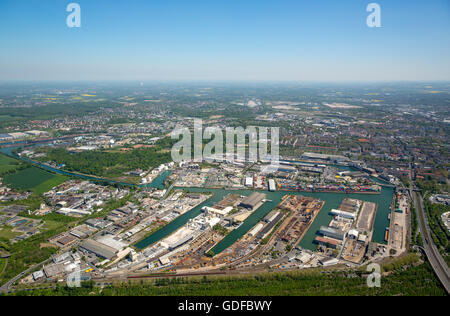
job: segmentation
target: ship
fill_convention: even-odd
[[[389,234],[389,227],[386,227],[385,234],[385,241],[388,242]]]

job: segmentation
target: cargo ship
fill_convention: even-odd
[[[386,227],[385,234],[385,241],[388,242],[389,234],[389,227]]]

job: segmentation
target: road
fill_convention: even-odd
[[[419,193],[413,190],[410,190],[410,193],[413,198],[415,207],[418,213],[419,225],[419,229],[421,233],[423,241],[423,247],[425,251],[427,257],[434,271],[448,293],[450,294],[450,282],[449,269],[433,241],[431,234],[430,228],[428,224],[428,218],[424,212],[424,208],[425,210],[423,199]]]
[[[53,259],[51,258],[48,259],[40,263],[34,265],[25,271],[22,272],[18,275],[12,279],[2,286],[0,288],[0,293],[6,293],[10,291],[10,288],[14,283],[30,273],[32,271],[38,267],[43,265],[51,261]]]

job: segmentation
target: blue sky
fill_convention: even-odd
[[[381,7],[381,28],[368,28],[366,7],[372,0],[212,0],[206,1],[186,0],[0,0],[0,80],[229,80],[320,81],[450,80],[450,0],[413,1],[399,0],[376,1]],[[71,2],[77,2],[81,7],[82,28],[67,28],[66,23],[66,6]]]

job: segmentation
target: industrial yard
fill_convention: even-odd
[[[162,165],[153,171],[139,174],[147,180],[156,178],[161,184],[143,183],[138,191],[132,192],[129,188],[105,186],[88,181],[70,180],[45,193],[46,203],[31,214],[37,217],[55,214],[79,221],[77,225],[47,239],[48,244],[58,250],[59,258],[48,262],[32,275],[20,281],[25,284],[53,282],[66,278],[81,266],[83,279],[119,278],[125,276],[165,273],[207,273],[215,271],[287,270],[346,264],[358,265],[372,258],[381,258],[387,254],[384,246],[372,242],[378,203],[346,197],[343,193],[322,193],[335,195],[340,204],[324,211],[330,200],[317,197],[309,188],[294,190],[284,188],[285,181],[304,178],[300,171],[314,172],[328,182],[343,178],[350,184],[352,177],[362,177],[361,172],[341,173],[334,169],[317,165],[285,164],[269,178],[261,172],[268,166],[263,165],[219,164],[199,165],[192,162]],[[311,228],[319,216],[325,212],[331,216],[331,221],[315,230]],[[300,247],[306,234],[315,234],[311,242],[317,249]],[[127,201],[119,206],[104,212],[112,199]],[[368,193],[371,200],[377,200],[376,194]],[[353,192],[354,197],[362,192]],[[22,219],[16,215],[17,223]],[[171,183],[170,188],[165,182]]]

